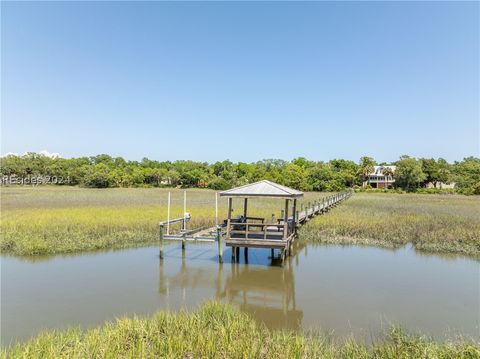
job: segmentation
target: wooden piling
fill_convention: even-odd
[[[295,220],[293,224],[294,226],[295,235],[297,232],[297,224],[299,224],[299,211],[297,211],[299,210],[295,211]]]
[[[223,257],[222,240],[221,227],[219,226],[217,226],[217,231],[216,236],[217,234],[218,251],[219,263],[223,263]]]
[[[170,233],[170,212],[171,198],[171,194],[172,193],[168,192],[168,196],[167,213],[167,235],[171,234]]]
[[[159,232],[160,250],[160,255],[159,253],[160,259],[162,259],[164,258],[164,225],[162,224],[160,224]]]
[[[184,211],[183,218],[184,216],[183,225],[183,230],[186,231],[187,229],[186,218],[185,218],[187,211],[187,193],[188,192],[184,191]]]

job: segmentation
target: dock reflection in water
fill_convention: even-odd
[[[251,315],[257,320],[265,324],[270,328],[293,329],[300,329],[302,324],[303,311],[297,309],[295,293],[295,280],[293,267],[295,259],[290,256],[283,267],[278,266],[279,260],[270,258],[268,263],[264,265],[248,265],[248,259],[244,257],[245,262],[241,263],[232,262],[218,265],[214,268],[197,268],[188,265],[188,260],[183,256],[177,272],[160,260],[159,291],[164,297],[167,303],[175,301],[177,296],[171,293],[179,293],[181,297],[181,303],[176,302],[174,306],[188,307],[191,298],[196,303],[197,292],[198,288],[215,288],[215,294],[212,299],[233,303],[243,311]],[[265,250],[263,250],[262,256],[265,256]],[[296,260],[298,265],[298,255]]]

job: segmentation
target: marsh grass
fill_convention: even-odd
[[[133,247],[155,243],[158,239],[158,223],[167,218],[167,192],[172,192],[171,218],[181,217],[183,213],[183,190],[173,189],[85,189],[73,187],[39,187],[35,188],[3,187],[1,191],[1,201],[0,248],[2,253],[20,255],[69,253],[101,249]],[[300,237],[310,242],[339,244],[372,245],[395,248],[412,242],[416,249],[424,251],[457,253],[480,258],[480,198],[475,196],[374,193],[357,193],[327,214],[314,219],[301,229]],[[213,226],[215,222],[215,192],[208,190],[188,189],[187,211],[193,216],[188,228]],[[274,214],[278,218],[283,205],[281,200],[254,200],[249,203],[249,213],[267,218]],[[226,199],[219,198],[219,220],[226,218]],[[326,194],[307,193],[299,204],[315,200]],[[234,214],[242,211],[242,199],[233,202]],[[180,228],[178,224],[171,227],[172,233]]]
[[[203,305],[196,311],[175,313],[162,311],[149,318],[123,318],[92,330],[71,329],[63,331],[53,331],[43,332],[26,343],[17,344],[12,347],[3,350],[1,358],[149,358],[328,358],[480,358],[480,351],[476,345],[463,340],[438,343],[422,336],[408,335],[394,327],[387,335],[370,344],[359,343],[351,338],[336,342],[333,338],[317,333],[303,333],[284,331],[273,331],[258,323],[240,310],[226,304],[211,302]]]
[[[167,218],[167,193],[171,191],[171,218],[183,217],[183,190],[173,189],[84,189],[73,187],[13,187],[1,189],[1,219],[0,248],[3,254],[31,255],[69,253],[109,248],[119,248],[139,246],[158,242],[158,223]],[[189,189],[187,193],[187,211],[193,216],[188,228],[206,227],[215,225],[215,193],[209,190]],[[278,219],[284,201],[275,200],[254,200],[249,203],[249,213],[268,218],[274,213]],[[226,218],[226,199],[219,198],[219,220]],[[241,213],[243,204],[241,199],[234,201],[234,213]],[[320,193],[310,193],[305,196],[304,202],[322,197]],[[180,228],[180,223],[171,227],[172,233]]]
[[[322,243],[368,245],[372,245],[397,248],[411,242],[417,250],[436,252],[444,252],[457,253],[480,258],[480,198],[455,195],[384,194],[364,193],[357,193],[348,200],[324,216],[317,217],[301,229],[300,233],[301,239]]]

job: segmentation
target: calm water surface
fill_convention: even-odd
[[[184,257],[179,244],[174,243],[166,247],[166,258],[160,262],[157,247],[150,247],[79,255],[44,258],[19,258],[3,256],[1,260],[1,334],[2,346],[17,340],[24,340],[46,328],[64,328],[70,326],[91,327],[124,315],[147,315],[162,309],[194,308],[207,299],[224,300],[235,304],[272,328],[318,328],[340,336],[353,334],[359,338],[369,338],[388,326],[392,322],[401,324],[410,330],[420,330],[440,339],[460,333],[476,340],[480,339],[480,263],[471,259],[420,255],[408,247],[395,251],[377,248],[310,245],[298,248],[283,268],[269,258],[270,250],[250,250],[247,264],[242,254],[242,263],[236,264],[230,263],[230,249],[225,250],[226,263],[219,265],[216,256],[216,246],[211,244],[188,244]]]

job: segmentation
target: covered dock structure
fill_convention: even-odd
[[[296,236],[296,225],[298,221],[297,199],[303,197],[303,192],[265,180],[220,192],[219,196],[228,198],[228,205],[226,225],[225,244],[228,247],[232,247],[232,254],[234,258],[238,258],[240,248],[243,247],[247,251],[249,247],[258,248],[280,249],[283,258],[286,254],[291,253],[292,244]],[[264,218],[248,216],[248,204],[250,200],[256,198],[271,198],[284,201],[284,208],[282,212],[283,217],[274,222]],[[232,218],[232,203],[234,198],[239,198],[243,199],[243,214],[235,218]]]

